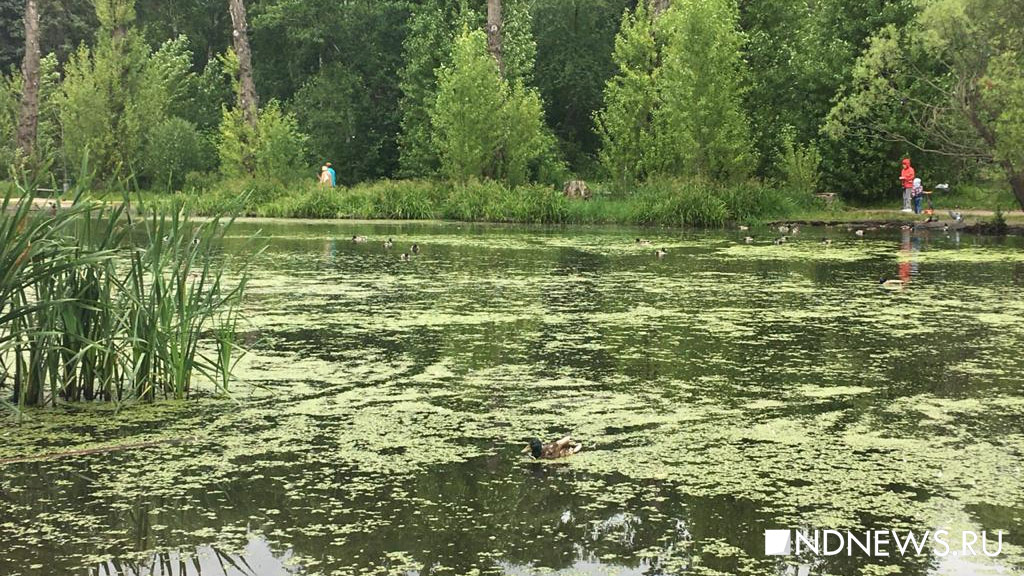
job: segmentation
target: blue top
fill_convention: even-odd
[[[333,167],[328,167],[328,171],[330,175],[331,179],[331,186],[334,187],[336,186],[336,177],[337,179],[336,173]]]

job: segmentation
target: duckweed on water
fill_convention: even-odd
[[[842,258],[811,257],[821,246],[735,247],[726,236],[676,237],[674,257],[659,262],[634,247],[631,230],[541,231],[494,227],[462,233],[449,226],[411,228],[407,239],[385,225],[338,225],[335,236],[282,224],[264,259],[251,282],[248,322],[254,338],[239,373],[252,388],[233,398],[129,407],[116,419],[101,409],[60,409],[34,414],[22,428],[0,428],[0,459],[185,436],[189,442],[7,465],[0,473],[0,574],[85,573],[104,562],[144,565],[156,555],[246,559],[262,574],[366,575],[371,574],[779,574],[787,566],[763,555],[762,530],[781,527],[1009,530],[1011,535],[996,561],[939,562],[937,558],[814,560],[812,574],[983,574],[985,570],[1024,571],[1024,541],[1012,535],[1024,526],[1024,397],[1019,350],[1024,339],[1016,264],[1007,260],[919,258],[908,290],[893,294],[876,289],[877,276],[900,272],[899,237],[831,246]],[[531,435],[550,439],[567,432],[582,440],[586,449],[565,462],[535,463],[518,453]],[[419,242],[425,254],[405,268],[373,247],[343,242],[355,232]],[[935,240],[919,254],[957,249]]]

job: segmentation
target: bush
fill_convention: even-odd
[[[274,178],[286,179],[299,178],[305,167],[304,155],[307,138],[299,129],[295,115],[284,113],[277,101],[272,100],[259,114],[259,118],[255,129],[245,122],[239,109],[224,110],[218,147],[222,173],[228,177],[255,176],[265,179]]]
[[[816,192],[818,188],[822,158],[817,146],[813,143],[802,145],[796,142],[793,130],[789,129],[783,134],[783,148],[779,160],[779,169],[784,176],[787,187],[794,193],[804,195],[810,195]]]
[[[210,160],[213,149],[192,123],[180,118],[172,117],[157,124],[149,132],[143,151],[143,173],[151,186],[169,191],[182,189],[188,174],[212,168]]]

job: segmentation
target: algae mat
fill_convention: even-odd
[[[256,258],[244,337],[251,351],[240,368],[234,398],[122,407],[69,407],[30,414],[27,423],[0,426],[0,460],[131,444],[144,447],[6,464],[0,467],[0,574],[308,575],[1024,574],[1024,297],[1024,250],[1018,241],[882,230],[863,240],[842,229],[808,229],[779,247],[768,230],[754,230],[755,244],[741,243],[746,233],[673,232],[611,228],[549,228],[426,224],[270,223],[241,225],[225,249],[234,254],[259,227],[269,246]],[[999,557],[765,556],[763,530],[779,528],[1004,531]],[[582,440],[586,450],[562,463],[524,461],[519,451],[531,436],[553,438],[568,432]],[[880,276],[908,280],[903,290],[882,290]],[[423,248],[407,262],[399,258],[414,242]],[[654,246],[668,249],[667,258],[654,258]]]

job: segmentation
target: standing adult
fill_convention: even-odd
[[[912,212],[911,203],[911,195],[914,181],[916,174],[909,158],[902,159],[902,170],[900,179],[903,189],[903,205],[902,212]]]
[[[337,183],[337,176],[336,172],[332,166],[333,165],[329,162],[326,163],[327,170],[330,176],[330,187],[336,187]]]

